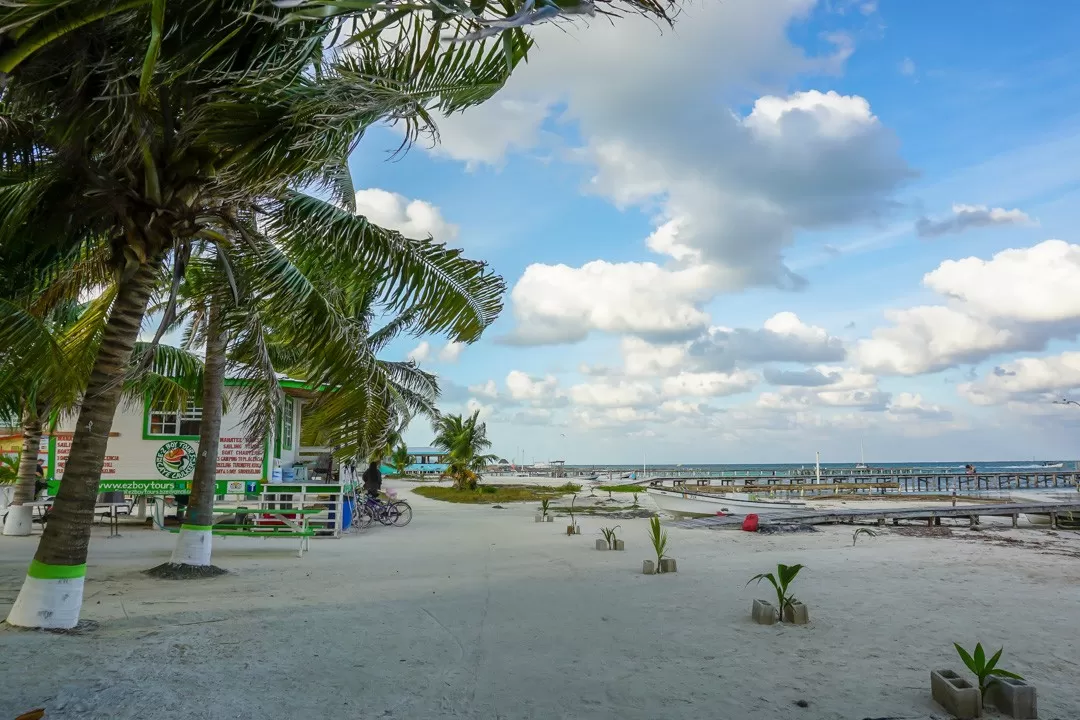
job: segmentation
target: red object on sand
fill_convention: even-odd
[[[742,530],[750,532],[756,532],[758,529],[758,514],[748,514],[744,520],[742,526]]]

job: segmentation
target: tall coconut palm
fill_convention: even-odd
[[[446,450],[448,454],[448,468],[445,474],[452,479],[458,489],[475,489],[483,471],[497,456],[483,453],[493,445],[486,435],[486,423],[479,422],[479,409],[466,418],[461,415],[441,415],[435,423],[436,435],[432,445]]]
[[[543,17],[510,1],[475,10],[431,1],[386,12],[382,5],[284,0],[193,0],[181,4],[155,0],[13,0],[0,8],[0,71],[3,75],[0,160],[6,183],[0,189],[0,245],[21,267],[104,241],[112,250],[107,265],[118,285],[97,358],[84,391],[64,481],[53,514],[9,621],[24,625],[71,626],[77,621],[93,505],[107,441],[120,393],[116,380],[128,362],[159,273],[169,267],[176,288],[197,245],[227,241],[219,227],[241,228],[240,216],[261,210],[298,236],[335,234],[355,260],[385,271],[380,292],[396,311],[418,306],[446,329],[479,335],[497,305],[462,278],[475,279],[474,266],[435,246],[410,244],[353,216],[346,219],[312,206],[313,199],[295,189],[314,185],[335,188],[343,159],[364,129],[385,119],[402,123],[408,140],[430,125],[431,113],[451,113],[490,98],[529,49],[529,39],[516,27],[498,31],[500,41],[488,51],[465,42],[441,48],[437,39],[447,31],[462,40],[493,29],[482,18],[503,18],[503,27],[558,17],[560,8],[549,3]],[[652,0],[623,0],[625,9],[664,14]],[[131,58],[143,58],[139,71],[131,71]],[[588,2],[565,10],[594,10]]]

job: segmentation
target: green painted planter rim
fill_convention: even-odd
[[[181,524],[181,530],[202,531],[212,531],[212,526],[208,525]]]

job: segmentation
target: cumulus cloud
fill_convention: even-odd
[[[574,342],[584,339],[593,329],[616,333],[631,333],[653,337],[689,337],[707,326],[710,317],[701,308],[713,295],[714,269],[705,266],[669,271],[653,263],[613,263],[597,260],[578,268],[561,265],[529,265],[512,290],[513,313],[519,325],[508,341],[517,344],[544,344]]]
[[[431,356],[432,350],[430,343],[426,341],[421,341],[416,347],[407,354],[407,359],[418,364],[424,362]]]
[[[916,223],[916,232],[921,237],[935,237],[947,234],[958,234],[970,229],[994,226],[1021,225],[1033,224],[1032,219],[1025,213],[1018,209],[1006,210],[1002,208],[990,208],[984,205],[974,205],[954,204],[950,215],[934,220],[922,216]]]
[[[804,19],[814,0],[762,3],[755,0],[726,1],[684,7],[677,33],[661,33],[649,19],[627,17],[611,28],[601,22],[589,25],[587,38],[573,28],[537,27],[535,35],[546,50],[513,75],[499,99],[543,105],[545,112],[532,117],[536,131],[548,116],[573,124],[582,141],[569,155],[594,169],[588,188],[622,207],[637,206],[655,215],[654,232],[637,240],[664,259],[655,263],[612,263],[599,260],[577,268],[533,266],[511,296],[522,339],[535,343],[574,341],[593,331],[668,335],[702,328],[701,306],[719,294],[759,284],[797,289],[805,282],[784,264],[783,254],[799,230],[816,230],[874,218],[891,210],[893,192],[913,174],[901,157],[895,136],[879,121],[864,98],[814,90],[786,95],[747,96],[747,88],[770,86],[800,73],[836,72],[853,49],[849,38],[831,33],[832,52],[809,59],[788,40],[789,24]],[[511,145],[479,124],[467,141],[476,151],[469,156],[461,136],[443,131],[445,152],[490,163]],[[598,295],[591,286],[622,287],[629,281],[634,292],[648,297],[630,308],[648,310],[643,315],[627,312],[623,293]],[[499,123],[527,136],[521,112],[506,112]],[[625,57],[644,55],[651,61],[626,74]],[[463,131],[468,132],[469,111],[460,115]],[[477,110],[503,112],[490,103]],[[689,263],[695,264],[692,278],[685,275]]]
[[[903,392],[897,395],[888,408],[889,415],[898,416],[914,416],[920,419],[947,421],[953,418],[952,412],[938,405],[926,403],[920,394],[915,394]]]
[[[580,405],[613,407],[622,406],[632,406],[653,403],[658,395],[650,384],[639,382],[601,382],[599,383],[584,383],[572,386],[569,391],[570,400],[574,403]]]
[[[739,365],[769,362],[796,362],[803,363],[840,361],[845,358],[845,350],[841,340],[828,334],[824,328],[806,325],[792,312],[781,312],[768,319],[761,329],[732,329],[715,327],[689,345],[688,354],[706,366],[717,370],[729,370]]]
[[[717,397],[737,394],[751,389],[759,380],[759,375],[747,371],[737,370],[731,373],[715,372],[683,372],[663,380],[661,384],[662,392],[669,397],[692,396],[701,397]]]
[[[539,378],[518,370],[513,370],[508,373],[505,382],[511,400],[529,402],[535,405],[555,404],[560,396],[557,379],[552,374]]]
[[[423,240],[429,236],[440,242],[450,242],[458,237],[458,227],[446,221],[438,208],[423,200],[410,200],[403,195],[376,188],[358,190],[355,194],[357,209],[357,213],[366,217],[375,224],[388,229],[397,230],[407,237]]]
[[[468,386],[468,391],[475,395],[490,399],[494,399],[499,397],[499,394],[496,382],[490,378],[486,383]]]
[[[766,367],[763,372],[764,380],[772,385],[811,387],[817,387],[831,384],[840,381],[840,374],[834,373],[827,375],[814,368],[810,368],[802,370],[784,370],[771,367]]]
[[[1001,404],[1009,402],[1040,402],[1047,403],[1080,388],[1080,352],[1070,351],[1053,356],[1038,358],[1022,358],[996,367],[983,377],[973,382],[960,384],[957,389],[961,396],[976,404],[982,405]]]
[[[1042,350],[1051,339],[1073,339],[1080,331],[1080,294],[1074,290],[1080,286],[1080,246],[1050,239],[1030,248],[1003,250],[988,260],[973,257],[945,262],[923,277],[923,284],[943,297],[949,304],[927,305],[885,312],[889,325],[874,330],[870,338],[859,341],[855,354],[861,366],[872,372],[906,375],[934,372],[961,364],[979,362],[997,353]]]
[[[465,347],[465,343],[453,341],[451,341],[440,350],[438,357],[440,361],[452,363],[457,361],[461,353]]]
[[[874,375],[853,369],[836,366],[819,365],[808,369],[805,376],[809,378],[824,378],[827,382],[815,385],[807,382],[773,383],[781,386],[778,390],[761,393],[756,403],[758,407],[773,410],[802,410],[812,407],[850,407],[868,410],[884,410],[890,401],[890,394],[879,389]]]

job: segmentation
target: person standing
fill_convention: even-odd
[[[377,462],[371,462],[368,467],[364,472],[362,477],[365,492],[370,497],[377,498],[381,490],[382,480],[382,475]]]

